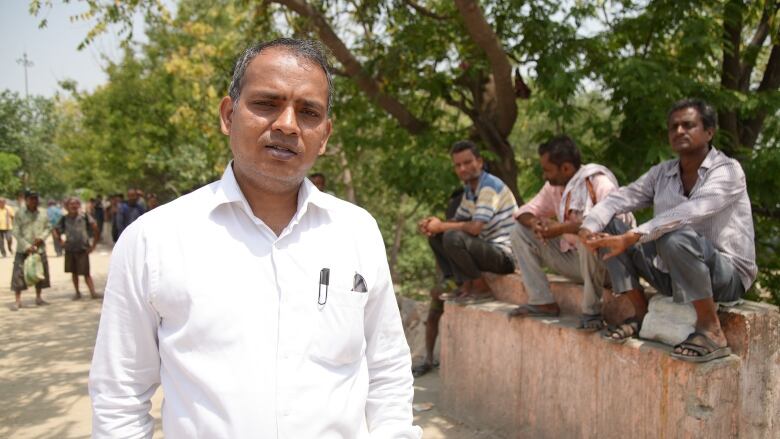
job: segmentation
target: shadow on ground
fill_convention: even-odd
[[[44,290],[44,297],[51,305],[40,307],[34,305],[34,290],[30,289],[23,293],[23,309],[17,312],[8,311],[14,298],[10,291],[2,308],[3,317],[0,321],[0,411],[3,420],[0,424],[0,437],[14,437],[59,438],[88,437],[89,431],[83,431],[83,425],[89,425],[89,420],[73,419],[74,404],[82,404],[87,393],[87,379],[102,301],[89,299],[72,301],[73,288],[69,279],[63,275],[55,276],[53,272],[52,280],[53,288]],[[94,277],[98,291],[102,291],[105,283],[105,275]],[[61,269],[61,258],[52,260],[52,269]],[[89,411],[77,410],[84,416],[89,416]],[[10,269],[10,264],[3,264],[2,270]]]

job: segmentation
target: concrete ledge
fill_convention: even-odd
[[[502,301],[464,307],[447,302],[441,326],[441,408],[454,417],[474,425],[493,428],[507,437],[528,438],[598,437],[687,438],[743,437],[772,439],[780,436],[780,314],[775,307],[753,303],[730,309],[721,316],[735,355],[705,364],[694,364],[675,360],[668,355],[670,347],[634,339],[621,346],[607,343],[596,334],[576,331],[576,317],[567,316],[557,319],[509,319],[506,313],[515,306]]]
[[[507,275],[498,275],[491,273],[484,273],[484,277],[494,294],[497,300],[513,304],[523,304],[528,302],[528,295],[523,284],[522,277],[518,272]],[[563,314],[578,315],[581,313],[581,306],[583,293],[582,286],[562,276],[556,275],[548,275],[551,291]]]

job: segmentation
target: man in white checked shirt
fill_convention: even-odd
[[[579,233],[585,244],[594,251],[598,249],[605,258],[615,292],[627,295],[637,312],[623,324],[608,328],[603,335],[607,341],[621,342],[638,333],[642,319],[647,311],[647,304],[637,277],[643,277],[662,294],[673,296],[676,302],[693,304],[697,315],[695,331],[683,342],[673,348],[672,356],[685,361],[704,362],[730,355],[730,350],[717,316],[717,302],[728,302],[738,300],[752,284],[756,276],[753,221],[744,174],[739,162],[726,156],[711,145],[717,123],[717,114],[714,108],[701,100],[684,100],[676,103],[669,112],[667,120],[669,141],[678,158],[656,165],[634,182],[609,196],[595,207],[583,222]],[[650,221],[631,229],[613,216],[650,206],[654,207],[654,216]]]
[[[326,60],[315,41],[283,39],[251,46],[237,60],[229,93],[219,107],[222,132],[228,136],[233,157],[220,180],[145,214],[126,229],[114,248],[89,382],[93,406],[93,438],[149,438],[154,430],[149,400],[161,383],[165,400],[161,415],[166,438],[404,439],[419,439],[421,430],[412,425],[413,380],[411,374],[411,360],[393,290],[382,237],[373,218],[365,210],[319,191],[305,176],[320,154],[324,153],[332,126],[329,115],[332,83]],[[210,236],[208,247],[190,238],[195,234]]]

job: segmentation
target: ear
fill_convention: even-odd
[[[323,139],[319,149],[318,154],[320,156],[324,154],[326,150],[327,144],[330,136],[332,132],[332,121],[329,117],[326,122],[326,132]]]
[[[711,127],[704,130],[707,136],[707,143],[709,144],[712,140],[714,136],[715,132],[715,128],[713,127]]]
[[[228,96],[226,96],[221,100],[219,109],[220,117],[221,132],[226,135],[230,134],[232,124],[233,104],[233,100]]]
[[[560,167],[561,172],[565,175],[572,175],[575,173],[575,169],[573,164],[569,162],[564,162]]]

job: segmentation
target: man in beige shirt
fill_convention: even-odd
[[[13,220],[15,212],[11,206],[7,205],[5,198],[0,198],[0,253],[2,253],[2,257],[7,257],[4,240],[7,244],[9,253],[13,254],[12,243],[12,236]]]

